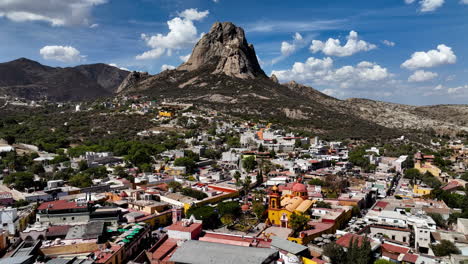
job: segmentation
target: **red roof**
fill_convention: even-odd
[[[410,253],[406,254],[405,253],[403,260],[406,262],[412,263],[416,263],[417,260],[419,256],[414,254],[408,254]]]
[[[184,226],[183,222],[181,221],[179,221],[165,228],[168,230],[178,231],[185,232],[189,232],[191,233],[198,229],[200,229],[202,228],[202,224],[200,223],[193,223],[188,226]]]
[[[400,253],[400,254],[404,253],[408,253],[409,251],[409,249],[407,248],[394,245],[386,243],[383,243],[382,246],[382,250],[384,250],[393,253]]]
[[[153,252],[152,257],[153,260],[161,260],[165,258],[168,255],[177,248],[177,240],[175,239],[167,239],[166,241]]]
[[[309,220],[308,225],[312,227],[311,229],[300,232],[308,236],[326,231],[329,229],[331,229],[334,225],[333,223],[319,222],[314,222],[310,221]]]
[[[356,241],[356,238],[358,242],[358,246],[361,246],[364,239],[364,237],[356,234],[348,233],[347,234],[343,236],[336,241],[336,244],[340,245],[340,246],[348,248],[350,245],[351,240]],[[368,239],[367,237],[368,241],[370,241],[369,237]]]
[[[386,202],[380,201],[376,203],[373,209],[375,211],[377,211],[379,209],[383,209],[390,203]]]
[[[56,226],[50,226],[47,230],[47,236],[61,236],[66,235],[70,227],[71,226],[65,225],[58,225]]]
[[[207,232],[204,236],[199,238],[200,241],[233,245],[249,247],[269,248],[271,243],[271,239],[263,239],[251,237],[245,237],[234,235]]]
[[[86,205],[80,206],[78,206],[76,202],[69,202],[65,200],[56,200],[58,201],[45,202],[41,204],[38,208],[38,210],[44,210],[48,209],[51,210],[55,210],[74,209],[87,208],[87,206]]]

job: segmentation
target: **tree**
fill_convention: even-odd
[[[343,248],[339,245],[335,243],[330,243],[326,245],[325,245],[323,249],[323,255],[327,256],[332,264],[345,264],[346,262],[346,253]]]
[[[323,201],[317,201],[315,204],[316,207],[321,208],[327,208],[331,209],[331,204]]]
[[[237,171],[233,174],[235,175],[233,176],[236,181],[236,185],[239,186],[240,186],[240,181],[241,175],[239,171]]]
[[[260,221],[262,219],[264,214],[266,210],[266,209],[265,205],[261,202],[254,202],[253,204],[253,208],[252,210],[253,212]]]
[[[304,231],[307,227],[308,226],[307,224],[309,220],[309,218],[302,214],[296,214],[294,211],[294,213],[290,215],[289,222],[292,229],[296,237],[301,231]]]
[[[393,264],[395,263],[384,259],[379,259],[375,261],[374,264]]]
[[[17,208],[29,205],[29,202],[23,199],[15,201],[14,205],[12,205],[16,208]]]
[[[168,187],[174,192],[180,191],[182,188],[182,184],[178,182],[174,181],[172,181],[168,183]]]
[[[11,174],[4,177],[4,183],[8,185],[14,185],[16,189],[22,191],[27,188],[31,188],[35,186],[34,181],[34,175],[30,172],[17,172]]]
[[[86,160],[81,160],[78,165],[79,171],[84,171],[88,169],[88,165]]]
[[[116,168],[115,166],[114,173],[115,174],[120,177],[123,178],[129,177],[128,176],[128,174],[126,173],[124,168],[120,166],[117,166]]]
[[[196,219],[204,221],[203,222],[203,228],[211,229],[215,228],[219,226],[220,222],[218,215],[214,208],[209,206],[205,206],[197,207],[195,206],[190,208],[187,212],[187,216],[189,217],[193,214]]]
[[[308,184],[311,185],[324,186],[325,184],[325,182],[323,180],[315,178],[312,179],[308,181]]]
[[[346,251],[339,245],[335,243],[331,243],[324,246],[323,255],[324,255],[330,258],[332,264],[367,264],[371,263],[371,252],[372,252],[370,243],[366,236],[362,239],[351,239]],[[358,241],[361,240],[361,243]]]
[[[129,154],[127,158],[135,165],[138,166],[141,164],[147,163],[151,163],[151,156],[148,150],[146,149],[139,149],[132,155]]]
[[[412,179],[419,179],[421,175],[419,171],[420,170],[414,169],[416,168],[413,168],[405,170],[404,175],[405,178]]]
[[[41,174],[45,173],[45,170],[43,166],[41,165],[43,164],[36,163],[31,166],[30,171],[34,174]]]
[[[142,170],[140,171],[146,172],[150,172],[152,171],[152,167],[151,165],[147,163],[144,163],[142,164],[138,167]]]
[[[430,246],[436,256],[447,256],[453,254],[459,254],[461,253],[459,249],[455,246],[455,244],[448,240],[441,240],[439,244],[433,244]]]
[[[265,150],[263,144],[260,144],[258,148],[259,153],[260,152],[264,152]]]
[[[441,214],[437,213],[428,213],[428,217],[429,215],[435,222],[438,227],[445,228],[447,227],[447,224],[445,220],[442,216]]]
[[[250,188],[251,182],[252,184],[251,177],[252,176],[246,176],[245,180],[243,182],[243,190],[246,194],[247,192]]]
[[[241,212],[241,208],[238,202],[237,202],[231,201],[233,202],[222,202],[217,205],[217,209],[220,216],[229,215],[235,216],[240,214]]]
[[[174,162],[174,166],[181,166],[186,168],[187,173],[192,173],[195,171],[196,165],[196,164],[193,159],[192,159],[188,157],[180,157],[182,158],[177,158]]]
[[[255,156],[249,156],[245,158],[242,161],[243,168],[248,172],[250,172],[255,169],[255,168],[257,164],[256,159],[255,161]]]
[[[11,135],[8,135],[4,137],[5,141],[7,141],[7,144],[10,145],[14,144],[16,142],[16,138],[15,137]]]
[[[202,200],[208,197],[208,195],[206,193],[196,190],[189,188],[183,188],[181,191],[182,194],[196,199],[198,200]]]
[[[256,184],[259,185],[263,183],[263,175],[261,170],[257,173],[256,180]]]
[[[82,188],[89,187],[93,185],[92,180],[89,174],[85,173],[78,173],[70,178],[69,180],[69,184],[75,187]]]

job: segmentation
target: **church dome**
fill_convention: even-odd
[[[307,189],[305,185],[301,183],[295,183],[293,186],[292,191],[294,192],[298,192],[302,193],[307,192]]]

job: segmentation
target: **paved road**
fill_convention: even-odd
[[[20,192],[16,190],[8,188],[5,184],[4,186],[2,180],[0,183],[0,191],[3,192],[8,192],[12,193],[13,199],[18,200],[23,200],[25,199],[24,195]]]

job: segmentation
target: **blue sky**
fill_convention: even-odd
[[[468,0],[321,0],[287,1],[265,0],[253,1],[235,0],[71,0],[63,1],[51,0],[0,0],[0,61],[10,61],[24,56],[47,65],[62,67],[101,62],[132,70],[145,71],[155,74],[162,70],[180,65],[202,33],[207,32],[214,21],[230,21],[244,28],[249,42],[253,43],[263,68],[268,75],[274,73],[282,81],[296,80],[335,97],[342,98],[360,97],[393,102],[418,105],[435,104],[467,103],[468,95]]]

